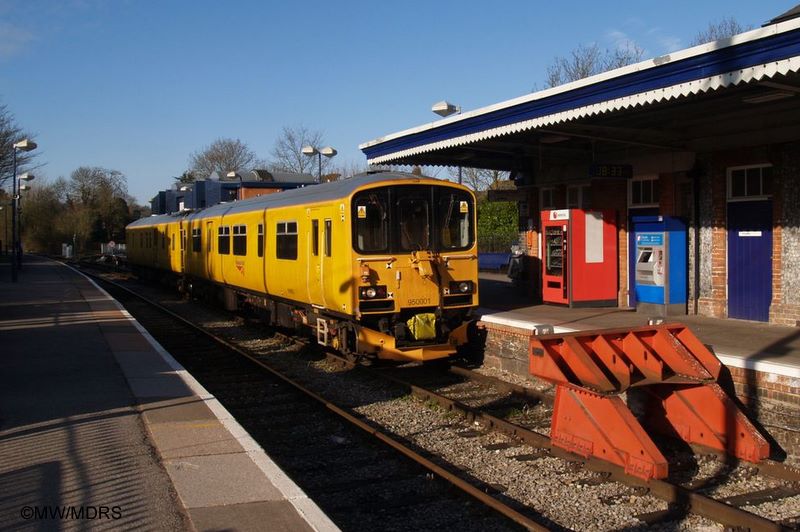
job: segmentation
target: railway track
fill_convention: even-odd
[[[358,373],[369,374],[368,378],[392,384],[383,388],[402,390],[420,398],[423,404],[456,413],[474,424],[475,430],[462,432],[462,438],[477,438],[493,431],[505,435],[508,441],[485,445],[489,451],[504,452],[521,444],[533,450],[516,455],[511,459],[534,466],[543,459],[557,459],[564,462],[567,471],[584,470],[584,483],[591,485],[616,482],[628,487],[633,496],[651,495],[669,503],[666,508],[636,514],[643,526],[682,519],[691,514],[701,515],[730,528],[758,530],[783,530],[797,527],[797,521],[775,522],[738,507],[774,502],[793,497],[800,493],[800,477],[796,471],[773,462],[768,462],[757,467],[739,466],[748,475],[772,476],[779,481],[764,489],[713,498],[702,491],[721,483],[725,479],[703,478],[691,474],[679,485],[684,469],[675,466],[676,478],[673,482],[654,481],[646,482],[626,476],[621,469],[596,460],[585,460],[552,447],[543,432],[549,419],[547,409],[552,400],[548,394],[540,393],[463,368],[453,367],[446,371],[432,371],[428,368],[357,368]],[[467,475],[473,486],[502,499],[507,487],[483,482]],[[558,516],[548,513],[549,521],[539,516],[530,518],[554,528],[560,528]],[[327,355],[336,364],[353,370],[352,364],[338,357]],[[737,464],[726,464],[716,457],[706,459],[726,468]],[[731,477],[740,473],[720,472],[717,467],[718,477]],[[459,387],[473,388],[469,393],[458,392]],[[610,507],[618,503],[612,496],[607,502]],[[273,356],[256,356],[260,363]],[[696,452],[709,454],[709,450],[697,449]],[[692,464],[693,460],[684,458],[684,464]]]
[[[638,515],[639,520],[648,525],[680,518],[688,513],[694,513],[729,527],[756,530],[786,530],[792,528],[800,529],[797,517],[781,522],[772,521],[741,508],[800,495],[800,471],[776,462],[767,460],[760,464],[732,463],[727,455],[705,448],[695,447],[695,451],[718,460],[721,465],[725,463],[747,469],[750,474],[762,475],[778,481],[778,485],[756,491],[715,499],[700,492],[705,488],[714,487],[714,483],[723,479],[694,479],[683,485],[674,482],[658,480],[643,481],[625,474],[623,468],[592,458],[586,459],[552,446],[549,438],[539,432],[547,428],[539,421],[549,418],[548,406],[552,404],[551,396],[461,367],[453,366],[438,380],[425,371],[420,379],[414,379],[413,374],[406,373],[402,378],[394,371],[385,373],[383,377],[409,389],[414,395],[437,404],[441,407],[458,413],[475,422],[485,429],[499,432],[540,450],[543,454],[527,457],[533,460],[541,456],[552,455],[561,457],[597,473],[599,481],[606,482],[616,481],[632,487],[646,490],[669,504],[669,509]],[[503,396],[503,403],[498,403],[497,399],[490,401],[490,407],[476,407],[454,398],[453,389],[455,382],[481,388],[493,387],[498,389],[492,395]],[[495,413],[529,407],[533,405],[527,418],[539,431],[519,423],[511,422]],[[678,478],[687,471],[679,466],[673,474]],[[438,393],[434,388],[450,389],[450,393]],[[538,405],[545,415],[532,413]],[[345,360],[337,357],[342,364],[350,364]],[[684,464],[692,462],[683,456]],[[476,396],[474,389],[469,394]],[[728,472],[719,476],[733,474]]]
[[[435,461],[344,407],[340,407],[307,388],[297,379],[286,376],[239,348],[139,294],[107,279],[91,275],[110,293],[207,389],[226,407],[249,433],[342,530],[400,530],[446,528],[469,530],[560,529],[558,525],[511,501],[478,482],[466,480],[464,474]]]

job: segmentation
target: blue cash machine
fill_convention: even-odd
[[[658,316],[685,315],[687,311],[687,225],[679,218],[666,216],[633,216],[632,221],[635,246],[635,271],[634,288],[636,292],[636,311]]]

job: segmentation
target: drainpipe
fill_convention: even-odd
[[[695,234],[694,243],[694,290],[693,299],[694,315],[698,315],[699,311],[699,304],[700,282],[701,273],[700,266],[700,180],[701,176],[704,172],[696,166],[693,172],[693,192],[694,206],[693,213]]]

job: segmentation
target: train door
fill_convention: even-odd
[[[333,249],[334,241],[332,217],[333,212],[327,211],[322,221],[321,263],[321,288],[326,305],[332,308],[336,308],[337,293],[333,292],[333,288],[336,284],[335,280],[336,278],[333,260],[335,259]],[[341,242],[337,243],[341,246]]]
[[[322,241],[322,222],[320,209],[314,208],[308,210],[308,215],[306,255],[307,256],[306,281],[308,292],[308,300],[314,305],[325,307],[323,268],[323,255],[321,247]]]
[[[213,263],[214,265],[213,244],[215,235],[214,230],[214,224],[211,220],[206,223],[206,235],[205,258],[205,263],[206,279],[213,279],[214,274],[214,270]]]
[[[185,264],[187,248],[187,239],[186,237],[187,229],[185,221],[181,221],[179,226],[180,228],[180,241],[179,239],[180,247],[179,253],[180,255],[180,268],[179,270],[181,274],[185,273]]]

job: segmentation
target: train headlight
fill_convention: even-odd
[[[474,283],[471,281],[454,281],[449,283],[449,289],[451,294],[472,294],[474,291]]]
[[[381,299],[385,299],[387,296],[387,287],[384,285],[378,285],[380,286],[375,286],[359,287],[359,300]]]

